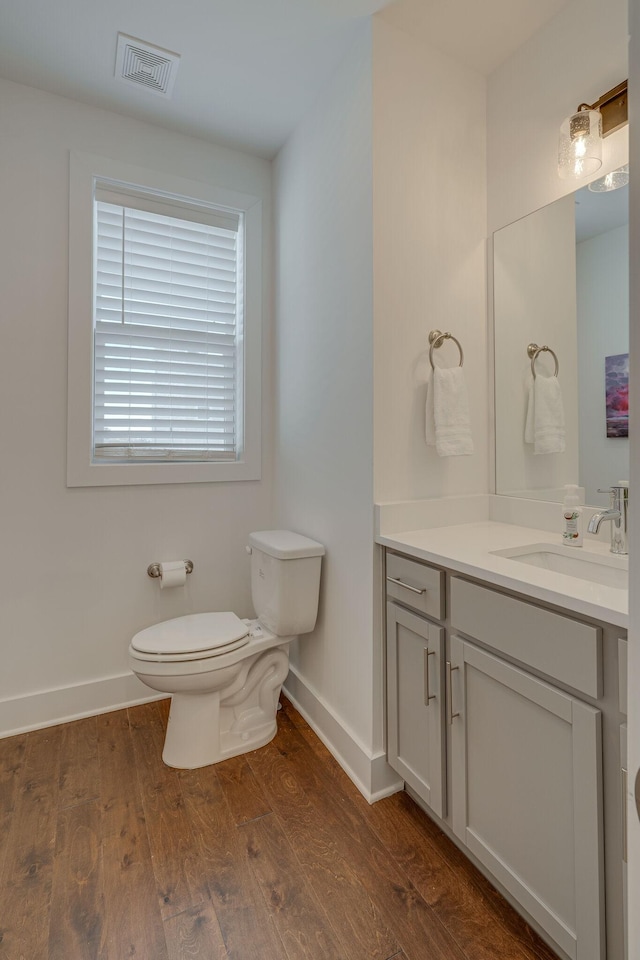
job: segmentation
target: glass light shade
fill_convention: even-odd
[[[629,165],[626,164],[621,167],[590,183],[587,188],[593,192],[606,192],[614,190],[629,184]]]
[[[602,166],[602,118],[600,112],[595,110],[581,110],[564,121],[561,127],[558,156],[558,172],[561,179],[581,179],[594,173]]]

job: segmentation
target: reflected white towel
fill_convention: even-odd
[[[561,453],[565,451],[565,422],[561,389],[557,376],[545,377],[537,375],[529,387],[527,412],[524,438],[526,443],[534,443],[534,454],[546,454]]]
[[[467,389],[462,367],[446,368],[436,367],[427,383],[427,394],[425,414],[425,440],[428,445],[435,445],[439,456],[471,455],[474,449],[472,440]]]

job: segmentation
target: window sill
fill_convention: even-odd
[[[259,480],[261,476],[260,462],[255,463],[248,459],[244,461],[225,462],[155,463],[74,463],[71,459],[68,465],[67,486],[71,487],[158,484]]]
[[[67,487],[115,486],[260,480],[261,475],[261,334],[263,301],[262,256],[263,242],[262,203],[259,197],[243,194],[212,184],[191,181],[159,171],[142,168],[108,158],[73,153],[70,164],[69,234],[69,323],[67,453]],[[192,198],[202,203],[242,210],[245,217],[245,249],[244,414],[244,452],[242,461],[169,463],[92,462],[93,352],[93,256],[92,249],[94,189],[97,180],[139,185],[144,190]]]

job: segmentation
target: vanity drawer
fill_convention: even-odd
[[[451,618],[453,627],[471,637],[589,696],[596,698],[602,696],[602,633],[600,628],[580,622],[521,600],[501,594],[468,581],[451,577]]]
[[[438,569],[404,556],[387,551],[386,564],[386,594],[388,599],[394,599],[411,608],[436,619],[443,620],[445,615],[444,588],[444,572]]]

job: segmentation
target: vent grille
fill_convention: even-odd
[[[118,34],[115,75],[126,82],[141,86],[154,93],[167,97],[171,96],[180,58],[179,55],[123,34]]]

